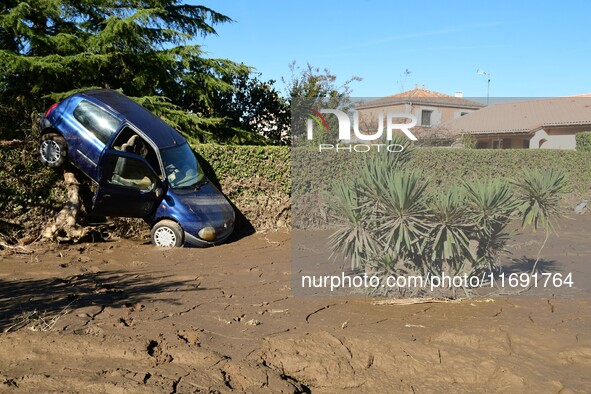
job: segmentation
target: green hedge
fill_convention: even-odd
[[[320,153],[314,150],[302,150],[294,156],[291,148],[271,146],[235,146],[204,144],[195,144],[194,148],[210,179],[219,186],[256,229],[268,229],[287,224],[291,221],[290,198],[293,194],[295,206],[318,212],[314,215],[325,215],[330,202],[319,203],[322,192],[330,192],[333,181],[356,178],[364,154],[324,152]],[[491,150],[418,148],[409,165],[420,170],[432,180],[431,187],[435,189],[445,188],[467,179],[492,177],[510,179],[518,179],[523,168],[537,168],[541,169],[560,168],[568,174],[572,192],[577,197],[589,197],[591,190],[591,152],[556,150]],[[0,147],[0,208],[4,211],[0,228],[2,234],[22,233],[27,228],[32,229],[40,227],[45,220],[62,208],[65,195],[58,184],[62,180],[57,172],[41,166],[37,160],[36,141],[31,141],[22,146],[12,147]]]
[[[429,186],[430,192],[440,191],[468,180],[493,178],[519,181],[523,169],[535,169],[548,170],[552,168],[561,169],[566,172],[572,197],[588,197],[591,192],[591,152],[586,152],[559,150],[531,150],[527,149],[499,150],[426,148],[418,148],[407,166],[421,171],[425,177],[430,178]],[[329,223],[333,205],[330,194],[334,182],[352,179],[358,176],[358,171],[366,154],[359,154],[343,152],[318,152],[314,150],[299,149],[294,156],[292,203],[294,226],[305,228]]]
[[[293,151],[289,147],[227,146],[206,144],[194,145],[210,178],[219,183],[226,194],[258,229],[274,227],[278,211],[291,196],[296,214],[312,212],[313,223],[330,213],[330,203],[325,199],[335,181],[355,178],[366,154],[339,152],[319,152],[315,149],[299,148]],[[591,192],[591,152],[557,150],[511,149],[503,150],[467,149],[417,148],[408,166],[422,171],[425,176],[431,179],[430,185],[431,191],[441,190],[471,179],[500,178],[510,180],[519,180],[525,168],[547,170],[553,168],[562,169],[567,173],[572,195],[588,197]]]
[[[286,147],[274,146],[235,146],[211,144],[194,144],[193,148],[201,158],[200,162],[205,168],[207,174],[210,179],[222,181],[227,178],[240,179],[244,180],[248,183],[253,179],[258,178],[267,183],[273,183],[283,192],[289,194],[291,186],[290,167],[290,149]]]
[[[463,180],[488,178],[519,179],[523,169],[547,169],[556,168],[567,172],[573,193],[585,193],[591,188],[591,152],[585,152],[561,150],[530,149],[508,149],[504,150],[470,149],[417,148],[408,165],[422,171],[424,175],[431,178],[432,188],[443,188],[456,185]],[[356,170],[360,165],[365,154],[326,152],[321,153],[314,150],[300,150],[297,154],[294,169],[294,181],[313,189],[318,185],[325,185],[331,181],[356,177]]]
[[[576,134],[576,150],[578,151],[591,152],[591,131],[586,131],[588,132],[580,132]]]
[[[208,144],[194,144],[193,146],[208,177],[213,182],[217,184],[239,211],[239,217],[243,216],[255,230],[264,230],[288,226],[291,219],[290,200],[291,186],[290,163],[290,149],[286,147],[268,146],[235,146]]]
[[[591,152],[539,149],[511,149],[501,150],[479,149],[447,149],[426,148],[418,149],[410,164],[415,167],[423,170],[425,174],[432,177],[434,186],[447,187],[465,179],[488,178],[519,179],[524,168],[533,169],[548,170],[552,168],[563,170],[567,173],[572,192],[577,194],[588,193],[591,187]]]

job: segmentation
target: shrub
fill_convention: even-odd
[[[288,226],[291,219],[290,202],[291,183],[290,168],[290,151],[288,147],[270,146],[234,146],[211,144],[194,144],[193,147],[197,153],[208,178],[219,187],[240,212],[255,230],[264,230]]]
[[[367,273],[386,277],[403,275],[440,276],[444,274],[451,277],[458,275],[479,276],[487,269],[496,269],[497,256],[503,251],[509,238],[507,228],[512,218],[520,217],[523,227],[543,228],[548,236],[559,213],[560,198],[566,191],[566,177],[562,171],[527,170],[514,182],[515,194],[506,181],[494,180],[476,180],[468,182],[458,179],[455,185],[443,191],[427,191],[428,180],[421,173],[399,161],[392,169],[387,160],[365,160],[360,179],[337,182],[333,190],[341,223],[329,240],[330,250],[352,260],[353,268],[363,268]],[[403,293],[411,289],[397,288]],[[450,289],[454,296],[456,289]],[[415,292],[425,290],[416,288]],[[385,288],[377,291],[389,291]]]
[[[586,152],[591,152],[591,131],[586,131],[588,132],[580,132],[576,134],[576,149],[577,151]]]
[[[570,192],[577,195],[586,194],[591,190],[591,152],[568,151],[564,150],[520,149],[510,150],[417,148],[408,162],[409,167],[422,172],[423,176],[429,180],[427,189],[429,193],[444,192],[461,181],[498,179],[509,182],[521,178],[524,169],[542,171],[561,170],[568,178]],[[325,225],[330,224],[330,218],[334,211],[334,205],[324,202],[322,195],[331,192],[331,187],[334,182],[362,178],[361,171],[364,159],[370,154],[356,154],[345,152],[320,152],[310,149],[302,149],[293,154],[293,188],[292,197],[294,208],[294,226]],[[299,210],[296,205],[306,205]],[[389,167],[389,171],[395,171],[395,167]]]
[[[458,144],[462,147],[468,149],[474,149],[476,146],[476,141],[475,137],[471,134],[465,133],[467,134],[462,134],[460,138],[457,140],[457,144]]]
[[[365,178],[360,172],[368,155],[330,152],[319,152],[314,149],[267,146],[235,146],[208,144],[193,144],[208,175],[246,216],[256,229],[275,228],[278,222],[289,223],[290,197],[294,208],[306,215],[303,225],[328,224],[332,214],[336,214],[335,208],[321,196],[325,193],[331,193],[333,181]],[[591,152],[555,150],[489,150],[417,148],[408,162],[409,166],[421,172],[429,180],[427,188],[429,193],[444,192],[459,180],[482,179],[499,179],[506,180],[519,179],[522,169],[547,171],[560,168],[568,177],[571,193],[587,193],[591,188]],[[0,159],[3,164],[0,176],[0,206],[5,213],[5,221],[16,222],[18,227],[3,227],[0,232],[22,235],[25,228],[35,228],[39,226],[40,220],[27,220],[31,216],[24,214],[32,210],[40,217],[50,216],[60,209],[64,196],[56,183],[61,181],[59,174],[39,164],[36,151],[37,141],[33,138],[28,138],[26,144],[16,147],[0,146]],[[396,161],[402,158],[402,154],[389,154],[387,171],[394,171]]]
[[[272,146],[235,146],[211,144],[194,144],[193,147],[200,157],[200,162],[205,168],[206,174],[213,180],[223,180],[229,178],[243,181],[248,185],[254,179],[259,178],[265,183],[271,183],[283,193],[288,194],[291,188],[290,165],[290,151],[288,147]]]
[[[54,210],[60,210],[65,200],[64,189],[59,187],[61,179],[58,173],[51,169],[42,165],[37,158],[36,145],[35,141],[27,141],[19,146],[0,146],[0,161],[3,165],[0,169],[0,208],[3,213],[0,223],[0,234],[12,238],[19,238],[30,233],[37,233],[44,224],[47,217],[52,214]]]

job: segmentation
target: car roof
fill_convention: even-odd
[[[118,91],[107,89],[99,89],[97,90],[91,90],[81,93],[82,96],[86,96],[103,103],[124,117],[130,123],[137,127],[161,149],[183,144],[187,141],[181,134],[161,119],[142,106]]]

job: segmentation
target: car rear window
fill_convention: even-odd
[[[74,117],[86,128],[98,138],[102,142],[106,144],[107,142],[120,125],[120,120],[110,114],[97,106],[87,101],[81,101],[73,112]]]

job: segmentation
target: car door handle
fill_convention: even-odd
[[[106,194],[101,197],[105,198],[108,198],[113,197],[109,194]]]

